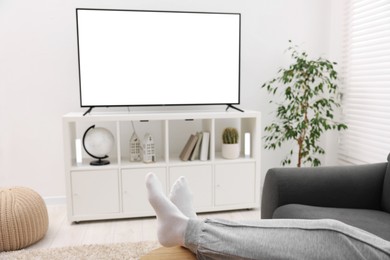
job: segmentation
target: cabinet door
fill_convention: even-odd
[[[194,166],[172,167],[170,169],[169,179],[170,181],[170,188],[180,176],[185,176],[192,192],[194,196],[194,206],[196,210],[210,209],[212,205],[212,165],[202,165],[200,166]]]
[[[255,163],[242,163],[232,164],[215,165],[215,204],[218,206],[240,204],[251,203],[255,203],[255,186],[256,188],[255,179]]]
[[[77,171],[71,172],[71,177],[73,208],[73,215],[89,215],[98,214],[119,213],[119,191],[118,172],[115,170],[100,170],[98,171]]]
[[[154,172],[158,178],[162,185],[164,192],[166,191],[166,168],[149,168],[145,169],[130,169],[122,170],[122,182],[123,204],[123,209],[124,213],[128,213],[136,215],[155,215],[154,211],[150,205],[147,196],[147,191],[145,183],[145,178],[146,174],[150,172]]]

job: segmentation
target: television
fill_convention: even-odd
[[[241,18],[239,13],[194,12],[97,9],[76,8],[79,75],[80,101],[81,107],[140,106],[225,105],[234,105],[240,103],[240,29]]]

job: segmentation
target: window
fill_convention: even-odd
[[[347,6],[343,64],[342,76],[343,80],[343,118],[349,129],[341,134],[339,156],[340,162],[344,164],[354,164],[380,162],[385,161],[390,149],[390,0],[350,0]]]

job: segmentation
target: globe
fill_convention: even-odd
[[[96,129],[94,125],[88,128],[84,134],[83,141],[83,145],[86,152],[92,157],[99,160],[95,161],[91,161],[91,165],[102,165],[109,164],[109,160],[101,160],[108,158],[108,154],[112,149],[114,145],[114,137],[110,131],[105,128],[100,127],[96,127]]]

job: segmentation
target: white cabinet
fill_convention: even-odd
[[[251,205],[256,202],[256,187],[255,163],[236,163],[232,164],[219,164],[215,166],[215,206],[238,205]]]
[[[197,212],[213,211],[259,207],[261,175],[260,170],[261,131],[260,112],[248,111],[243,113],[234,111],[222,112],[206,112],[119,113],[111,113],[89,114],[84,116],[80,113],[70,113],[63,116],[63,124],[65,155],[65,165],[68,217],[70,221],[76,221],[153,216],[154,212],[148,202],[145,184],[145,175],[149,172],[155,172],[162,184],[164,192],[169,193],[170,188],[178,177],[185,176],[194,195],[194,202]],[[92,160],[85,151],[79,145],[84,133],[92,125],[108,129],[114,135],[115,145],[109,155],[110,164],[103,166],[92,166],[88,163]],[[154,140],[156,153],[156,163],[130,162],[129,141],[133,133],[133,125],[140,140],[148,133],[152,135]],[[209,132],[209,150],[208,160],[204,161],[197,160],[185,161],[180,160],[179,155],[190,135],[198,132]],[[240,133],[241,154],[239,158],[234,160],[223,159],[221,155],[222,133],[225,127],[236,127]],[[250,136],[250,142],[245,144],[244,137],[247,132]],[[249,146],[250,154],[244,155],[245,146]]]
[[[119,213],[120,209],[119,204],[119,197],[118,174],[117,170],[109,170],[105,171],[71,171],[71,177],[72,193],[71,195],[73,203],[73,212],[75,215],[84,216],[99,214],[103,215],[108,214]]]
[[[122,187],[123,209],[123,213],[127,214],[131,214],[141,216],[154,215],[154,212],[148,201],[147,194],[146,186],[144,184],[145,180],[145,176],[150,172],[154,172],[161,182],[163,189],[166,194],[166,168],[142,168],[140,169],[123,169],[121,174],[122,180]]]
[[[213,203],[213,170],[211,165],[200,165],[196,166],[175,166],[170,168],[169,175],[169,187],[171,187],[177,179],[181,176],[185,176],[189,185],[194,196],[194,207],[198,212],[203,211],[211,210]]]

